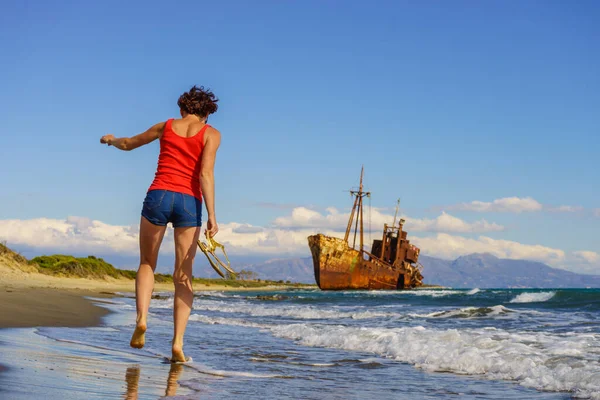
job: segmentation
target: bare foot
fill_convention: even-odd
[[[145,339],[146,325],[144,324],[138,324],[135,329],[130,342],[130,346],[134,348],[143,348],[145,344]]]
[[[182,347],[181,345],[172,344],[172,355],[171,362],[186,362],[186,358],[183,352]]]

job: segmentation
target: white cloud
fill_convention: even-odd
[[[424,254],[430,255],[443,258],[452,259],[464,255],[474,253],[490,253],[500,258],[538,260],[553,265],[558,265],[565,261],[565,251],[540,245],[528,245],[513,241],[494,239],[488,237],[482,236],[475,239],[441,233],[435,236],[429,237],[414,237],[412,242],[419,246]]]
[[[317,233],[317,231],[330,235],[336,235],[336,232],[327,229],[319,230],[315,228],[308,228],[291,230],[283,228],[266,228],[246,225],[237,223],[219,224],[219,232],[216,239],[225,245],[228,253],[246,254],[293,255],[305,255],[309,253],[307,237],[312,234]],[[240,229],[243,225],[245,229]]]
[[[139,225],[112,225],[82,217],[69,217],[65,220],[42,218],[23,220],[0,220],[0,240],[7,241],[8,246],[25,246],[51,252],[66,252],[97,254],[118,253],[125,255],[136,255],[139,251]],[[218,225],[220,229],[217,240],[225,245],[228,253],[251,254],[304,254],[308,251],[307,236],[318,231],[315,229],[293,230],[266,228],[247,224],[230,223]],[[173,229],[168,226],[160,251],[172,254],[174,250],[173,239]],[[322,233],[334,235],[333,231],[326,230]]]
[[[591,251],[575,251],[573,253],[576,258],[583,262],[591,264],[596,263],[600,261],[600,256],[598,253]]]
[[[579,212],[583,211],[583,207],[579,206],[560,205],[562,206],[554,207],[548,207],[547,210],[553,212],[566,212],[570,213]]]
[[[235,233],[245,234],[250,233],[257,233],[261,232],[265,229],[263,228],[258,226],[254,226],[247,224],[243,224],[232,229],[232,232]]]
[[[24,220],[8,220],[0,221],[0,240],[7,240],[9,245],[19,245],[57,252],[71,252],[96,254],[117,253],[135,255],[139,250],[138,238],[139,228],[137,224],[129,226],[111,225],[84,217],[69,216],[66,220],[43,218]],[[227,245],[227,252],[242,254],[304,254],[308,253],[307,236],[319,232],[338,237],[343,237],[350,213],[340,213],[336,208],[328,208],[324,214],[301,207],[296,207],[289,216],[277,218],[271,228],[237,223],[220,224],[220,229],[217,239]],[[410,232],[416,231],[443,232],[481,232],[503,230],[502,226],[482,220],[469,223],[445,213],[434,219],[415,219],[407,218],[406,229]],[[378,235],[384,223],[393,223],[393,216],[384,214],[375,208],[372,213],[371,228],[371,237]],[[173,253],[173,230],[169,225],[160,252]],[[365,230],[368,230],[368,221],[365,215]],[[365,241],[370,237],[368,231],[365,235]]]
[[[0,240],[6,240],[9,244],[24,245],[36,248],[56,249],[56,251],[63,251],[76,250],[92,252],[117,252],[134,253],[138,251],[138,226],[120,226],[112,225],[82,217],[69,217],[65,220],[42,218],[23,220],[6,220],[0,221]]]
[[[337,231],[345,231],[349,219],[350,213],[340,213],[336,208],[326,208],[326,215],[303,207],[298,207],[293,209],[291,215],[283,217],[276,218],[273,224],[274,227],[294,230],[311,228],[326,229]],[[402,216],[406,221],[406,228],[411,231],[418,232],[447,232],[466,233],[473,232],[478,233],[504,230],[504,227],[495,223],[490,223],[483,219],[472,223],[467,222],[444,212],[435,219],[421,219]],[[370,215],[365,211],[363,222],[367,230],[366,224],[370,221],[372,227],[377,227],[374,229],[378,232],[385,223],[392,224],[394,219],[394,215],[381,213],[380,209],[372,208]]]
[[[600,218],[600,208],[597,208],[593,210],[593,212],[595,216]]]
[[[317,227],[341,230],[347,223],[350,214],[342,215],[334,208],[327,209],[328,214],[324,215],[316,211],[303,207],[297,207],[292,210],[291,215],[283,217],[277,217],[273,223],[274,227],[295,229],[300,228],[312,228]],[[378,219],[378,214],[374,217]]]
[[[505,198],[497,199],[491,202],[473,201],[469,203],[463,203],[447,207],[448,210],[472,211],[479,212],[510,212],[514,213],[540,211],[543,207],[542,204],[530,197],[523,198],[515,197],[509,197]]]
[[[432,237],[413,237],[411,242],[421,248],[423,254],[441,258],[452,259],[465,255],[475,253],[489,253],[499,258],[532,260],[542,262],[550,266],[578,273],[600,274],[600,255],[592,251],[576,251],[568,253],[563,250],[540,245],[530,245],[508,240],[500,240],[482,236],[475,238],[468,238],[459,236],[440,233]]]
[[[498,225],[480,221],[470,224],[445,213],[434,219],[411,219],[412,228],[407,227],[410,241],[420,247],[423,254],[450,259],[473,253],[490,253],[501,258],[537,260],[553,266],[579,272],[600,273],[600,255],[592,251],[577,251],[568,254],[563,250],[535,244],[527,244],[482,236],[471,238],[440,232],[433,236],[425,237],[415,236],[411,233],[416,230],[429,231],[476,232],[480,230],[501,230]],[[70,217],[65,220],[42,218],[26,220],[0,220],[0,240],[6,240],[9,246],[24,246],[36,248],[44,252],[57,252],[72,253],[137,255],[139,250],[138,243],[138,224],[130,226],[112,225],[82,217]],[[326,215],[303,209],[281,221],[291,227],[265,227],[236,223],[221,224],[217,240],[226,245],[227,253],[243,255],[304,256],[309,254],[307,239],[309,235],[319,232],[330,236],[343,237],[345,229],[345,222],[342,230],[318,226],[315,222],[321,221],[339,228],[338,215],[343,216],[339,221],[346,221],[346,216],[331,208]],[[161,250],[163,254],[173,254],[173,231],[168,227]],[[371,235],[365,234],[368,249],[370,245],[370,240],[379,236],[382,224],[372,224],[375,229]],[[299,228],[297,221],[304,221],[306,226]],[[380,218],[389,217],[381,213]]]
[[[466,222],[463,220],[443,212],[441,215],[434,219],[417,219],[407,218],[406,226],[406,230],[417,232],[445,232],[468,233],[476,233],[498,231],[504,230],[504,227],[495,223],[489,223],[484,219],[470,223]]]
[[[462,203],[445,207],[448,210],[468,211],[479,212],[501,212],[514,213],[543,211],[562,213],[572,213],[581,212],[585,209],[581,206],[564,205],[556,206],[544,205],[530,197],[523,198],[515,197],[507,197],[494,200],[490,202],[474,201],[467,203]],[[600,209],[597,209],[595,214],[600,217]]]

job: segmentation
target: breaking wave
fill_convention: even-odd
[[[483,317],[505,315],[515,311],[500,305],[489,307],[468,307],[464,308],[430,313],[425,315],[413,314],[411,316],[435,318],[466,318]]]
[[[527,303],[540,302],[544,302],[549,300],[555,296],[556,292],[525,292],[527,293],[522,293],[516,296],[514,299],[510,300],[510,303]]]
[[[268,307],[257,304],[240,303],[232,304],[226,302],[212,301],[202,301],[194,303],[193,309],[196,311],[210,311],[214,312],[244,314],[259,317],[285,317],[295,319],[311,320],[326,319],[370,319],[374,318],[400,316],[399,314],[387,312],[373,311],[368,310],[364,311],[346,311],[334,309],[321,308],[310,306],[288,306]],[[171,300],[162,305],[154,305],[158,308],[167,308],[172,307],[172,300]]]
[[[549,391],[569,391],[580,397],[600,399],[600,366],[597,361],[600,350],[600,335],[554,335],[539,333],[513,333],[493,328],[473,330],[440,330],[411,327],[391,329],[321,325],[300,324],[273,326],[269,329],[275,336],[294,340],[305,346],[324,347],[371,353],[411,364],[430,372],[450,372],[458,374],[478,375],[491,379],[516,381],[523,386]]]

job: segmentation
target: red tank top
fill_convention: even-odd
[[[160,139],[160,151],[157,169],[154,180],[147,191],[158,189],[172,191],[191,195],[202,201],[202,196],[200,184],[200,178],[201,156],[204,145],[203,137],[206,130],[209,125],[205,125],[197,134],[191,137],[183,137],[176,134],[172,129],[172,123],[173,119],[169,119],[165,125],[164,131]]]

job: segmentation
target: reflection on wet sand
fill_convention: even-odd
[[[125,379],[127,386],[125,397],[125,400],[136,400],[138,397],[138,389],[139,385],[140,369],[138,365],[134,367],[130,367],[126,369]]]
[[[140,367],[138,366],[128,367],[125,374],[126,387],[125,400],[138,400],[138,394],[140,374]],[[176,392],[178,387],[178,381],[183,370],[183,365],[179,364],[172,364],[169,371],[165,393],[165,396],[176,396]]]
[[[179,364],[172,364],[170,370],[169,375],[167,381],[167,385],[166,389],[165,396],[175,396],[178,384],[179,377],[183,369],[183,366]]]

